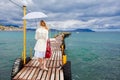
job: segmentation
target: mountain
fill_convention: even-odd
[[[27,28],[27,31],[35,31],[37,29],[33,28]],[[50,31],[55,32],[56,31],[60,31],[55,29],[50,29]]]
[[[54,29],[50,29],[50,31],[55,32],[61,32],[65,31],[74,32],[96,32],[90,29],[81,29],[69,30],[60,30]],[[36,29],[27,28],[28,31],[35,31]]]
[[[16,27],[20,27],[18,25],[10,24],[6,24],[3,26],[11,27],[9,26]]]
[[[72,30],[72,32],[96,32],[90,29],[74,29],[76,30]]]
[[[27,28],[27,31],[35,31],[37,29]]]
[[[50,31],[55,32],[57,32],[62,31],[62,30],[50,29]]]
[[[53,32],[57,31],[61,31],[59,32],[63,31],[76,32],[96,32],[90,29],[81,29],[69,30],[62,30],[50,29],[50,31],[55,31]]]

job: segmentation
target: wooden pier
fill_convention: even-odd
[[[64,76],[63,69],[60,69],[59,66],[62,65],[62,55],[61,46],[63,38],[63,35],[59,35],[54,38],[52,38],[50,39],[51,47],[52,55],[51,57],[47,59],[47,61],[46,65],[48,69],[48,71],[40,69],[39,62],[35,59],[30,60],[25,66],[24,64],[24,67],[17,73],[18,74],[11,79],[16,80],[64,80]]]

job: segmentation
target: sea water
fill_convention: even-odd
[[[69,62],[70,61],[71,61],[72,79],[73,80],[120,80],[120,39],[120,32],[78,32],[80,33],[73,32],[69,37],[65,39],[66,47],[65,53],[67,54]],[[23,48],[23,33],[21,32],[9,32],[1,31],[0,34],[0,80],[10,80],[11,72],[13,63],[16,58],[21,57],[21,55]],[[30,51],[31,47],[33,50],[36,41],[35,41],[34,37],[35,33],[34,31],[27,31],[27,55],[29,56]],[[52,37],[53,37],[54,34],[57,34],[57,32],[50,32],[49,36]],[[34,49],[32,52],[34,53]]]

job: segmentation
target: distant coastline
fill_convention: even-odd
[[[0,25],[0,31],[23,31],[23,28],[21,27],[10,26],[6,26]],[[75,32],[96,32],[90,29],[81,29],[69,30],[60,30],[54,29],[50,29],[50,31],[56,32],[54,31],[59,31],[64,32],[62,31]],[[27,28],[26,30],[29,31],[35,31],[36,29]]]
[[[75,32],[96,32],[90,29],[80,29],[68,30],[61,30],[51,29],[51,31],[61,31],[62,33],[62,31]]]
[[[18,27],[10,26],[6,26],[0,25],[0,31],[22,31],[23,29]]]

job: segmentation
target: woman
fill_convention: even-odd
[[[45,54],[46,50],[46,46],[48,37],[48,30],[49,30],[47,26],[46,27],[46,23],[42,20],[41,19],[40,26],[36,31],[35,38],[37,41],[34,48],[35,52],[34,57],[36,57],[41,64],[41,69],[43,67],[44,70],[48,70],[45,65],[46,65]]]

